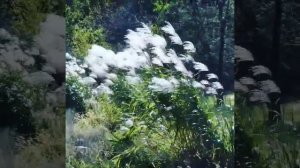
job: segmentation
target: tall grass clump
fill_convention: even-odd
[[[198,166],[202,165],[211,166],[215,165],[228,166],[232,164],[231,159],[233,152],[233,118],[232,107],[223,105],[219,106],[214,96],[208,97],[198,90],[183,83],[171,93],[161,93],[150,89],[152,74],[158,75],[159,71],[155,72],[148,69],[142,73],[142,81],[135,84],[130,84],[126,81],[124,76],[120,75],[111,88],[115,94],[109,96],[104,94],[97,98],[98,107],[87,109],[87,114],[74,116],[74,128],[73,139],[69,143],[70,151],[67,164],[67,167],[94,167],[98,166],[105,167],[171,167],[183,165]],[[88,153],[81,159],[76,158],[75,148],[73,146],[77,138],[82,138],[87,141]],[[173,75],[164,73],[159,75],[171,76]]]
[[[247,167],[262,167],[266,168],[273,167],[298,167],[300,164],[299,160],[300,154],[298,150],[299,142],[299,128],[289,125],[285,124],[284,121],[280,121],[277,123],[270,123],[268,120],[268,109],[266,104],[262,104],[250,105],[246,103],[240,103],[243,101],[243,97],[237,96],[237,102],[235,118],[236,123],[236,143],[237,145],[236,152],[238,164]]]

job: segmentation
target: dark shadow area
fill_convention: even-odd
[[[237,46],[235,56],[236,61],[235,68],[235,87],[236,99],[235,122],[236,124],[235,159],[237,167],[300,167],[298,160],[300,156],[297,150],[299,145],[299,126],[300,120],[299,116],[300,82],[300,76],[299,69],[300,61],[299,53],[300,47],[299,43],[300,27],[299,29],[300,20],[299,11],[300,7],[299,2],[292,0],[280,0],[266,1],[252,0],[250,1],[235,1],[235,42]]]

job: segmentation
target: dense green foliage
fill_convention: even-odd
[[[2,27],[3,26],[10,29],[19,36],[23,38],[31,39],[33,35],[37,34],[39,31],[40,24],[45,18],[45,14],[50,13],[54,13],[60,15],[64,15],[64,1],[62,0],[15,0],[13,1],[7,1],[1,2],[0,7],[2,10],[0,18],[4,20]]]
[[[35,130],[33,121],[32,110],[37,108],[35,107],[39,105],[38,103],[38,99],[41,93],[41,89],[34,88],[22,81],[21,77],[17,73],[10,75],[1,74],[0,77],[1,81],[0,86],[1,94],[0,92],[1,99],[0,103],[1,105],[1,109],[3,109],[1,113],[1,126],[7,127],[9,126],[15,129],[19,133],[25,135],[33,135]],[[18,104],[18,106],[15,105]]]
[[[168,94],[156,93],[148,89],[150,75],[144,75],[145,82],[135,85],[129,85],[121,75],[116,83],[112,87],[115,94],[109,97],[105,95],[98,98],[99,107],[88,109],[87,113],[82,117],[75,119],[74,132],[74,140],[79,137],[83,137],[89,141],[89,153],[83,157],[82,163],[76,159],[72,146],[68,146],[69,158],[67,162],[67,167],[172,167],[178,165],[184,165],[183,160],[191,160],[189,165],[205,165],[209,167],[216,165],[230,166],[233,148],[233,115],[232,108],[224,105],[217,107],[215,97],[206,97],[198,90],[190,86],[183,84],[173,93]],[[132,121],[133,125],[127,124],[128,120]],[[154,72],[149,70],[144,72]],[[206,158],[206,160],[199,159]]]
[[[73,107],[76,112],[81,113],[85,112],[85,104],[84,100],[86,100],[90,98],[91,96],[91,92],[89,88],[83,84],[78,81],[79,80],[77,77],[73,76],[72,77],[68,77],[66,80],[66,106],[69,107]]]
[[[295,167],[299,166],[299,162],[300,154],[298,150],[298,146],[300,145],[298,140],[299,136],[299,125],[293,125],[285,124],[283,120],[278,123],[272,124],[268,121],[268,108],[265,104],[259,105],[248,105],[247,103],[243,103],[243,97],[237,96],[236,104],[237,104],[235,112],[235,128],[236,132],[235,137],[235,143],[236,149],[235,156],[237,164],[243,167],[263,167],[267,168],[272,167]]]
[[[66,30],[67,34],[67,40],[66,38],[67,46],[67,50],[72,53],[78,57],[83,57],[87,54],[87,50],[91,47],[91,44],[96,44],[108,47],[110,46],[105,42],[105,34],[104,30],[100,25],[96,25],[95,16],[101,12],[101,8],[103,8],[110,3],[106,2],[99,4],[93,4],[93,2],[88,0],[81,1],[77,0],[74,0],[70,6],[66,6],[66,10],[67,24],[66,22],[67,28]]]
[[[141,82],[136,84],[128,83],[123,72],[119,72],[111,87],[113,94],[109,95],[92,96],[89,86],[82,85],[80,77],[67,76],[67,106],[72,109],[66,113],[70,117],[67,124],[67,167],[100,167],[115,168],[165,167],[187,166],[196,167],[231,167],[233,163],[233,101],[232,96],[225,97],[224,102],[218,103],[216,97],[204,95],[202,91],[191,86],[193,79],[188,79],[174,70],[163,67],[154,67],[138,70]],[[233,23],[233,1],[226,1],[228,5],[223,5],[223,17],[219,17],[219,5],[214,1],[207,3],[200,1],[175,1],[149,0],[127,1],[112,1],[74,0],[67,2],[66,18],[67,26],[67,52],[82,61],[93,43],[117,51],[122,50],[125,46],[123,41],[128,29],[135,29],[143,22],[150,26],[153,32],[162,35],[161,27],[167,20],[172,23],[180,36],[187,40],[194,42],[198,52],[192,56],[197,60],[205,63],[211,68],[213,72],[217,72],[221,45],[220,35],[224,37],[225,41],[223,51],[224,81],[228,90],[232,90],[233,39],[232,35]],[[166,79],[173,77],[179,81],[184,78],[188,83],[181,82],[174,92],[163,93],[149,89],[153,77]],[[224,34],[220,33],[221,23],[225,18],[226,28]],[[79,139],[84,139],[86,144],[77,145]],[[101,78],[97,78],[97,84],[103,82]]]

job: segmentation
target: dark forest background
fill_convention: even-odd
[[[245,2],[246,1],[237,0],[235,3],[235,43],[246,48],[252,52],[254,57],[258,64],[264,65],[272,70],[273,78],[281,90],[282,91],[281,100],[283,102],[300,99],[300,70],[299,66],[300,62],[300,18],[299,14],[300,6],[296,0],[282,0],[266,1],[252,0]]]
[[[246,84],[254,78],[252,85],[259,86],[254,90],[249,89],[246,93],[235,92],[235,166],[240,167],[299,167],[299,135],[299,124],[300,120],[299,116],[300,108],[299,104],[300,94],[300,29],[300,18],[299,14],[300,8],[299,1],[293,0],[272,0],[268,1],[256,0],[243,1],[241,0],[235,0],[235,44],[245,48],[252,53],[254,59],[242,65],[249,65],[236,70],[236,79]],[[257,79],[251,72],[251,68],[256,65],[262,65],[270,69],[271,73],[264,77],[266,79]],[[252,96],[259,99],[261,102],[254,104],[249,103],[248,98]],[[242,80],[240,73],[242,71],[246,74]],[[264,86],[264,82],[273,84]],[[260,74],[268,74],[261,70]],[[264,101],[265,98],[272,100]],[[260,93],[255,95],[253,92]],[[236,63],[235,66],[240,66]],[[245,103],[246,98],[248,102]]]

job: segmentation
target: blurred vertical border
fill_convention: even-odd
[[[65,91],[64,85],[65,79],[65,21],[64,17],[65,5],[65,0],[2,0],[0,3],[0,96],[0,168],[23,168],[46,167],[64,167],[65,163]]]
[[[300,105],[299,58],[299,53],[300,49],[299,40],[300,30],[299,32],[300,17],[299,12],[300,6],[299,1],[291,0],[279,0],[261,1],[257,0],[243,1],[235,0],[235,41],[236,45],[235,52],[235,111],[235,167],[270,167],[275,168],[284,167],[289,168],[300,167],[299,139],[300,133],[299,129],[300,117]]]

